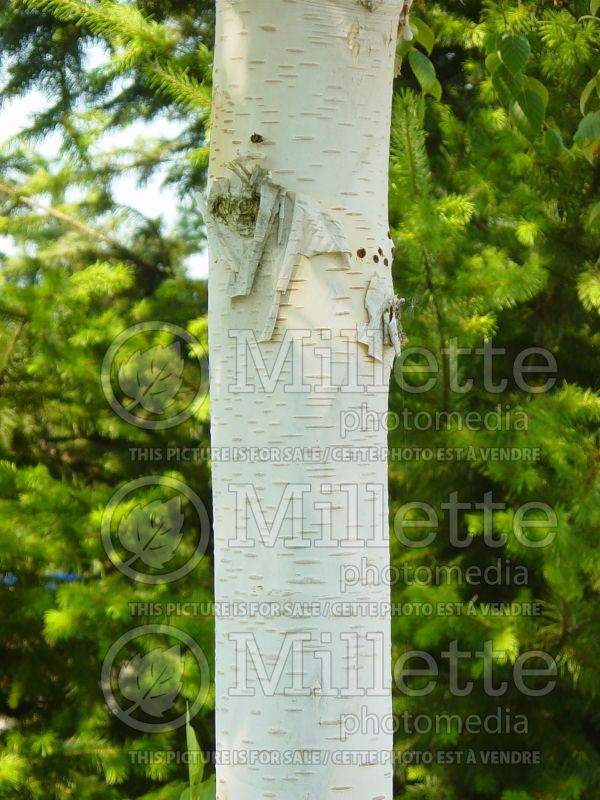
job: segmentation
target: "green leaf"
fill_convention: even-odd
[[[589,80],[582,92],[580,98],[580,108],[582,115],[585,114],[585,109],[591,95],[595,88],[598,94],[600,94],[600,73]]]
[[[437,100],[441,100],[442,94],[442,86],[439,80],[436,79],[433,84],[431,88],[429,89],[428,93]]]
[[[429,92],[434,86],[436,79],[436,74],[434,66],[428,57],[414,49],[409,52],[408,57],[410,66],[422,89],[425,93]]]
[[[529,43],[525,36],[518,34],[506,34],[500,41],[498,51],[501,59],[504,64],[510,71],[514,75],[522,71],[529,59],[531,51]]]
[[[517,95],[510,108],[510,115],[513,122],[519,131],[529,140],[533,141],[541,131],[545,115],[545,105],[540,95],[530,90],[524,90]]]
[[[210,778],[199,786],[197,796],[192,800],[215,800],[216,794],[216,782],[215,777],[213,774]]]
[[[497,52],[492,52],[487,55],[485,61],[486,68],[490,74],[493,74],[498,67],[502,64],[501,60]]]
[[[600,150],[600,112],[593,112],[585,115],[581,121],[574,136],[574,140],[582,149],[587,158],[591,163]]]
[[[186,711],[186,740],[188,759],[188,767],[190,787],[190,800],[194,799],[196,790],[201,783],[204,771],[204,765],[201,750],[194,730],[190,723],[189,710],[189,705]]]
[[[525,75],[523,83],[524,88],[538,94],[542,99],[546,107],[549,102],[549,93],[546,87],[539,80]]]
[[[546,130],[544,138],[544,143],[550,154],[556,157],[560,156],[564,148],[562,137],[558,129],[551,127]]]
[[[501,63],[492,75],[492,83],[500,102],[504,105],[508,105],[513,99],[523,88],[524,79],[521,74],[514,75]]]
[[[594,112],[588,114],[581,120],[576,133],[575,132],[574,140],[579,143],[593,142],[600,137],[600,112]]]
[[[595,16],[597,12],[600,7],[600,0],[591,0],[590,5],[590,10],[591,14]]]
[[[432,54],[431,53],[435,44],[435,35],[431,28],[422,20],[413,16],[410,20],[410,25],[413,30],[415,40],[424,47],[428,54]]]

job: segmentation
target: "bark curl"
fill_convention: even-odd
[[[311,197],[291,191],[273,181],[271,174],[256,163],[254,156],[241,156],[230,165],[235,177],[217,179],[212,184],[207,204],[206,215],[209,232],[219,252],[232,270],[228,293],[230,298],[247,296],[251,293],[258,270],[268,248],[278,248],[280,266],[273,289],[273,300],[259,340],[268,341],[273,337],[280,305],[287,291],[297,263],[301,255],[308,258],[327,253],[339,253],[345,267],[350,267],[351,250],[343,227]]]

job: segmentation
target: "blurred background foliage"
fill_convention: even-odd
[[[395,458],[390,463],[394,601],[409,606],[448,604],[464,613],[394,616],[394,656],[425,648],[440,666],[440,681],[427,697],[395,696],[397,750],[407,757],[396,769],[397,797],[433,800],[593,800],[600,795],[599,441],[600,181],[600,21],[598,0],[478,2],[462,1],[413,6],[413,40],[398,47],[391,153],[390,196],[396,286],[405,297],[404,326],[409,342],[392,381],[390,445],[395,448],[474,448],[467,459]],[[186,792],[189,771],[183,764],[133,763],[131,752],[185,750],[192,738],[205,751],[214,747],[211,698],[187,731],[147,734],[131,731],[108,710],[98,683],[102,661],[113,642],[135,624],[166,622],[192,635],[208,654],[212,649],[212,619],[195,615],[132,615],[130,603],[207,602],[212,595],[210,556],[176,584],[145,585],[129,580],[114,567],[101,546],[98,518],[116,488],[146,473],[181,479],[210,507],[210,475],[207,461],[136,461],[136,449],[208,445],[208,407],[203,402],[189,420],[170,430],[147,431],[121,420],[107,404],[100,385],[101,360],[117,334],[136,323],[160,319],[179,325],[206,345],[206,285],[186,276],[185,259],[205,248],[199,199],[205,181],[210,127],[210,72],[214,9],[210,0],[10,0],[0,11],[0,64],[3,108],[37,90],[48,102],[0,151],[0,797],[177,800]],[[124,172],[143,183],[158,173],[180,196],[175,224],[166,229],[159,196],[151,219],[116,202],[112,186]],[[519,653],[547,650],[559,666],[556,689],[533,699],[518,691],[511,676]],[[557,359],[558,380],[550,392],[524,391],[512,374],[517,355],[530,347],[546,348]],[[462,651],[479,651],[491,640],[495,681],[508,681],[506,695],[489,696],[481,659],[460,659],[459,682],[473,681],[473,690],[461,698],[450,692],[446,653],[454,641]],[[557,513],[551,547],[525,548],[514,521],[519,508],[530,502],[546,503]],[[141,137],[111,148],[105,144],[135,123],[166,119],[178,125],[179,135]],[[424,537],[410,518],[423,519],[408,500],[428,504],[440,520],[436,537],[425,547],[404,547],[400,539]],[[486,750],[541,751],[540,764],[486,764]],[[488,719],[499,713],[503,721],[498,733],[471,733],[461,723],[470,713]],[[496,460],[488,454],[493,447],[538,448],[539,460]],[[495,566],[502,575],[496,586],[465,580],[465,569]],[[486,603],[538,603],[541,614],[491,613]],[[493,380],[508,382],[500,394],[484,384],[484,343],[493,348]],[[439,373],[423,372],[419,346],[437,355]],[[500,430],[486,430],[476,421],[501,406]],[[484,536],[492,502],[503,506],[493,512],[493,535],[506,537],[496,548]],[[444,752],[475,753],[473,763],[442,763]],[[191,676],[177,700],[181,714],[196,691]],[[526,384],[540,388],[549,375],[531,371]],[[473,538],[466,548],[453,543],[449,530]],[[188,370],[199,369],[192,350],[183,354]],[[57,143],[51,159],[40,145],[50,137]],[[434,753],[433,764],[416,763],[418,753]],[[452,520],[451,494],[464,505]],[[453,377],[474,385],[460,394]],[[461,568],[439,576],[437,566]],[[413,723],[420,713],[434,725]],[[433,375],[431,389],[417,391]]]

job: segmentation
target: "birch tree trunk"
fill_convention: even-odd
[[[207,219],[210,252],[209,309],[215,546],[217,786],[217,800],[328,800],[388,800],[392,797],[390,635],[389,588],[342,579],[364,573],[365,565],[383,575],[388,562],[386,415],[389,372],[398,343],[398,304],[391,285],[392,244],[387,223],[388,155],[392,82],[401,0],[217,0],[213,117]]]

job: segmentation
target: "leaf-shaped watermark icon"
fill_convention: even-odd
[[[124,394],[134,401],[127,407],[130,412],[138,406],[151,413],[163,414],[174,401],[182,385],[182,375],[185,363],[181,353],[181,343],[177,341],[168,346],[157,344],[145,350],[137,350],[119,365],[118,376],[119,385]]]
[[[166,321],[152,320],[131,326],[117,335],[105,353],[101,369],[101,381],[104,394],[111,407],[124,421],[146,430],[166,430],[190,419],[207,399],[209,375],[207,350],[197,338],[184,328]]]
[[[156,500],[143,504],[139,503],[121,519],[118,528],[118,536],[121,543],[133,556],[125,562],[126,566],[130,566],[139,559],[147,566],[161,568],[173,558],[181,541],[184,516],[181,511],[182,500],[180,494],[166,501]]]
[[[172,708],[181,689],[184,664],[180,646],[176,645],[166,650],[157,647],[144,655],[136,653],[132,659],[121,666],[118,677],[118,684],[122,695],[134,703],[125,711],[130,716],[138,708],[152,717],[163,717],[164,713]]]
[[[114,566],[131,579],[148,584],[169,583],[184,577],[196,566],[206,552],[210,541],[210,518],[204,503],[196,493],[182,481],[166,475],[147,475],[126,483],[113,494],[102,513],[101,536],[104,549]],[[185,532],[182,532],[184,517],[181,507],[185,508]],[[148,487],[152,487],[152,500],[148,499]],[[179,548],[185,534],[186,547]],[[158,499],[156,487],[162,487]]]
[[[195,717],[210,697],[211,677],[208,659],[196,640],[177,627],[163,624],[150,624],[136,627],[123,633],[110,647],[103,660],[100,680],[103,694],[108,708],[122,723],[135,730],[151,733],[157,733],[180,728]],[[195,696],[188,696],[189,708],[181,709],[177,702],[182,690],[184,670],[189,665],[194,672]]]

